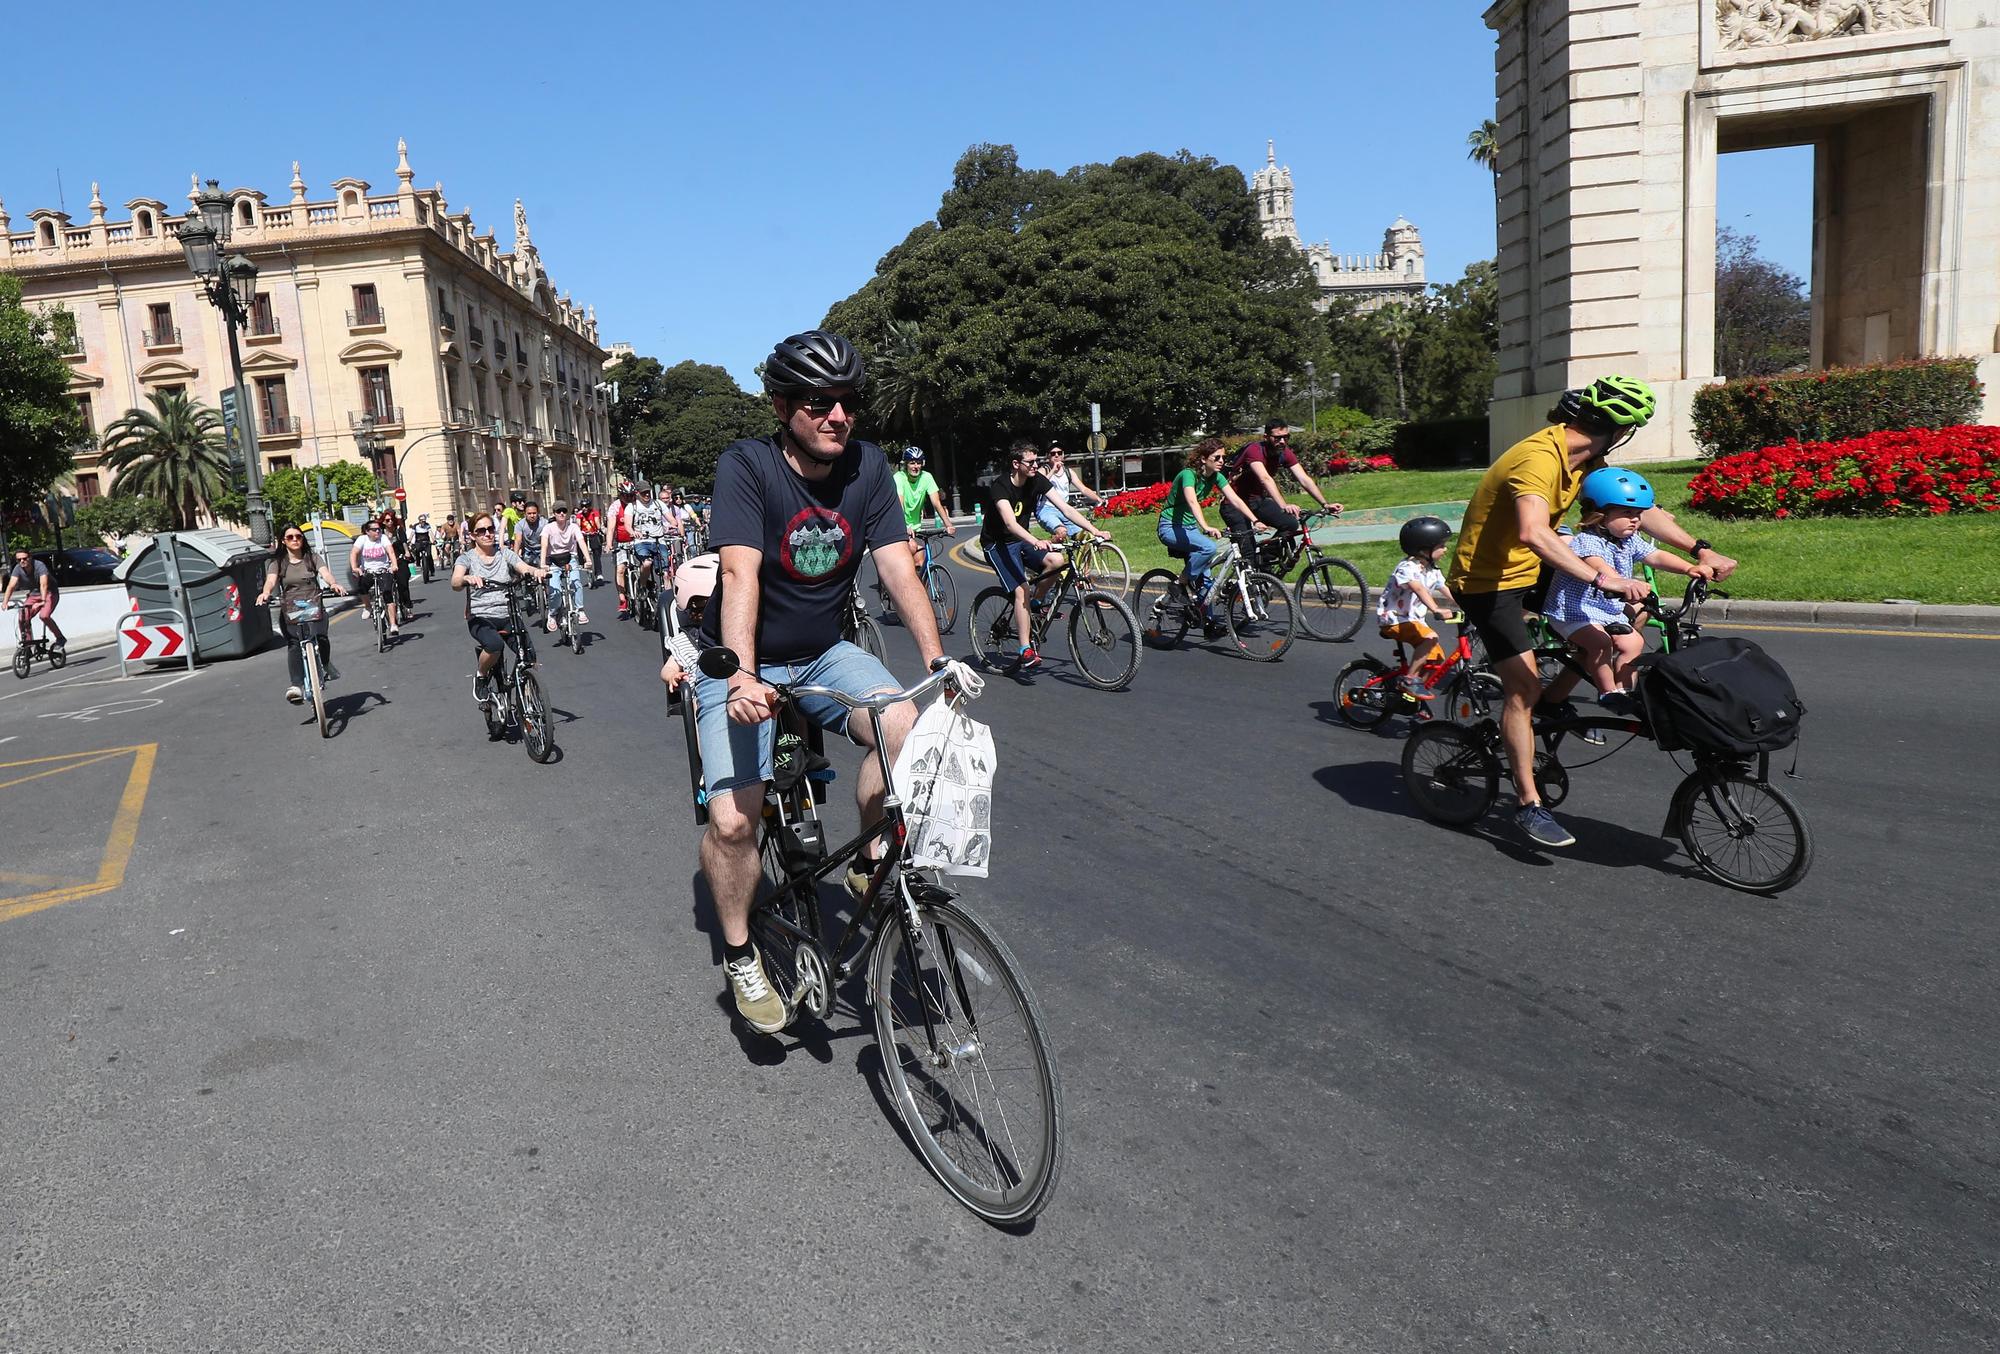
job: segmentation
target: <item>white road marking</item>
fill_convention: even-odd
[[[173,678],[154,686],[146,688],[144,694],[150,694],[187,680],[200,674],[197,672],[189,672]]]
[[[42,718],[72,719],[84,722],[92,722],[107,716],[133,712],[162,705],[164,701],[160,699],[139,699],[135,698],[94,706],[89,706],[79,710],[59,712],[44,712],[37,717]]]

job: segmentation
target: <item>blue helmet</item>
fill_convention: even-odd
[[[904,449],[902,453],[902,459],[907,462],[912,461],[920,463],[925,460],[925,454],[921,447],[911,446]]]
[[[1598,509],[1613,507],[1628,507],[1643,510],[1653,507],[1656,501],[1654,490],[1644,477],[1630,470],[1616,467],[1602,467],[1585,478],[1581,487],[1580,497],[1586,506]]]

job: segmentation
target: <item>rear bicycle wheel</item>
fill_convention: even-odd
[[[1056,1067],[1038,1005],[1007,948],[979,919],[940,890],[921,888],[917,897],[918,930],[913,934],[901,918],[875,945],[869,986],[888,1093],[926,1165],[950,1193],[974,1213],[994,1223],[1013,1224],[1032,1218],[1046,1205],[1060,1174],[1062,1155],[1061,1097]]]
[[[1086,538],[1073,546],[1072,551],[1080,572],[1090,588],[1111,592],[1122,596],[1130,591],[1131,572],[1128,558],[1118,544]]]
[[[885,658],[886,648],[879,624],[871,617],[862,615],[855,618],[850,641],[878,659]]]
[[[1068,616],[1067,636],[1073,662],[1088,682],[1099,690],[1121,690],[1130,684],[1142,657],[1137,624],[1125,603],[1108,591],[1094,590],[1082,593]]]
[[[1805,817],[1794,801],[1780,787],[1753,778],[1738,767],[1721,770],[1697,769],[1686,778],[1674,798],[1679,806],[1678,833],[1685,850],[1703,872],[1724,885],[1747,892],[1774,894],[1797,884],[1809,870],[1815,843]]]
[[[1382,723],[1391,711],[1394,698],[1390,666],[1371,656],[1364,656],[1342,667],[1334,682],[1333,693],[1337,711],[1343,721],[1357,728],[1372,728]]]
[[[534,672],[524,671],[518,675],[520,709],[519,714],[524,746],[534,762],[546,764],[555,756],[556,746],[546,699]]]
[[[1263,662],[1275,661],[1289,649],[1295,636],[1295,618],[1292,598],[1281,581],[1268,573],[1253,571],[1241,577],[1240,587],[1233,583],[1228,589],[1228,608],[1225,619],[1232,641],[1240,654],[1254,661]]]
[[[958,611],[956,583],[950,572],[941,565],[933,564],[927,573],[926,584],[940,635],[948,633],[955,627]]]
[[[1155,568],[1141,577],[1133,594],[1133,612],[1145,642],[1155,648],[1173,648],[1180,644],[1190,627],[1190,618],[1177,574],[1168,570]]]
[[[971,614],[969,635],[975,660],[990,669],[1014,658],[1014,614],[1012,594],[996,587],[983,590],[976,596]]]
[[[1404,785],[1418,809],[1427,817],[1439,823],[1461,826],[1476,822],[1490,810],[1498,796],[1499,767],[1495,756],[1477,732],[1449,722],[1434,722],[1421,726],[1404,745],[1402,768]]]
[[[1367,587],[1359,571],[1349,562],[1336,558],[1322,558],[1307,567],[1293,586],[1299,626],[1305,634],[1322,641],[1341,641],[1351,638],[1359,629],[1366,615]]]

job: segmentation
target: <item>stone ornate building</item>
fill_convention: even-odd
[[[1364,312],[1394,301],[1407,303],[1421,300],[1425,293],[1424,250],[1418,228],[1399,216],[1385,233],[1382,252],[1370,254],[1334,254],[1326,242],[1306,246],[1299,235],[1293,209],[1293,183],[1290,168],[1276,164],[1274,142],[1267,141],[1267,165],[1253,175],[1251,184],[1257,203],[1264,239],[1285,241],[1305,255],[1321,293],[1316,307],[1325,311],[1338,296],[1355,298]]]
[[[325,198],[311,199],[296,163],[285,202],[274,204],[255,188],[229,189],[233,250],[246,253],[259,268],[259,296],[241,351],[265,468],[363,459],[360,436],[370,418],[377,474],[389,485],[405,487],[409,513],[465,511],[518,489],[531,494],[603,492],[613,476],[606,397],[596,389],[605,362],[594,313],[552,287],[517,200],[511,252],[474,225],[469,211],[450,212],[441,184],[418,190],[401,141],[394,190],[376,193],[360,178],[338,178]],[[128,200],[124,219],[111,220],[95,183],[87,224],[47,207],[28,212],[26,231],[17,231],[0,203],[0,267],[20,277],[28,304],[66,307],[78,321],[71,385],[93,436],[156,390],[179,388],[212,407],[232,382],[225,328],[186,267],[175,230],[187,215],[150,196]],[[77,496],[87,500],[111,487],[95,445],[79,457]]]
[[[1497,0],[1484,16],[1497,35],[1500,369],[1492,411],[1496,450],[1541,424],[1556,392],[1612,370],[1640,376],[1660,391],[1665,413],[1633,443],[1638,456],[1692,455],[1691,398],[1714,377],[1717,155],[1803,143],[1815,151],[1814,215],[1812,364],[1819,366],[1947,355],[1979,357],[1989,423],[2000,417],[2000,24],[2000,0]]]

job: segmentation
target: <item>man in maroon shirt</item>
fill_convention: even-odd
[[[1263,440],[1243,446],[1228,469],[1231,485],[1256,516],[1253,522],[1225,500],[1220,506],[1222,519],[1243,559],[1255,558],[1255,528],[1258,521],[1284,534],[1296,530],[1301,508],[1286,503],[1274,472],[1285,469],[1321,508],[1339,512],[1342,506],[1328,501],[1289,446],[1290,428],[1282,419],[1266,423]]]

